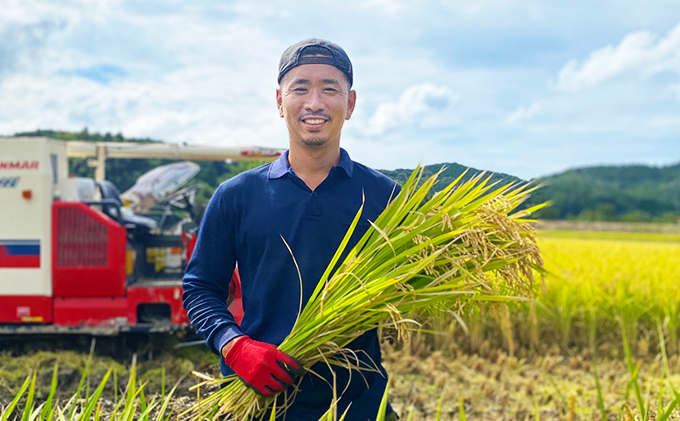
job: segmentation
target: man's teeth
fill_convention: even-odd
[[[326,120],[320,119],[306,119],[305,122],[309,124],[320,124],[324,122]]]

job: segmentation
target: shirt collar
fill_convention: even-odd
[[[340,148],[340,160],[337,167],[341,168],[346,172],[347,176],[351,178],[353,174],[353,170],[354,164],[346,150]]]
[[[288,160],[288,150],[285,150],[277,160],[272,162],[268,172],[268,179],[274,179],[279,178],[285,175],[289,171],[290,167]]]
[[[285,150],[276,161],[272,162],[268,172],[268,179],[274,179],[279,178],[292,171],[288,159],[289,150]],[[340,160],[337,166],[345,171],[346,175],[351,178],[353,174],[353,168],[354,164],[350,158],[349,154],[344,149],[340,148]]]

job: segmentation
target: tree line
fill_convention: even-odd
[[[527,206],[549,201],[551,205],[539,211],[536,216],[543,219],[563,219],[591,221],[662,222],[677,222],[680,214],[680,163],[674,165],[659,167],[640,165],[616,166],[602,166],[574,169],[553,175],[528,181],[507,174],[488,172],[484,174],[491,182],[508,183],[529,183],[540,188],[533,192]],[[219,184],[239,173],[263,164],[263,162],[214,162],[198,161],[201,168],[193,182],[203,187],[197,198],[198,205],[205,205]],[[159,159],[108,159],[107,164],[107,178],[115,184],[121,192],[131,187],[139,176],[154,168],[175,161]],[[126,138],[119,134],[107,134],[91,133],[85,129],[79,132],[40,130],[16,134],[15,136],[43,136],[57,139],[114,142],[160,142],[149,138]],[[455,163],[444,163],[426,166],[423,170],[425,178],[437,171],[443,170],[438,182],[445,186],[463,174],[464,181],[482,171]],[[93,168],[88,167],[85,159],[69,159],[69,173],[76,176],[93,177]],[[398,182],[404,182],[411,173],[412,169],[379,170]]]

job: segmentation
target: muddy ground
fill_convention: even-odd
[[[543,356],[527,356],[520,358],[492,349],[483,355],[471,355],[459,352],[431,351],[425,344],[414,341],[407,346],[384,344],[384,364],[390,376],[390,398],[395,408],[404,416],[414,410],[414,420],[434,420],[437,407],[441,405],[441,420],[459,420],[462,407],[468,420],[602,420],[593,368],[593,361],[587,353],[560,353],[556,349]],[[218,376],[218,359],[202,345],[174,348],[179,344],[196,340],[192,337],[130,335],[121,337],[97,339],[88,383],[90,388],[95,387],[108,368],[114,368],[115,380],[110,380],[105,391],[105,400],[112,402],[124,389],[131,362],[136,354],[138,376],[146,384],[146,394],[160,393],[163,376],[168,390],[179,381],[175,410],[186,409],[196,400],[196,394],[188,389],[199,381],[189,373],[197,371],[213,376]],[[90,350],[91,338],[83,336],[67,337],[0,337],[0,406],[6,405],[14,396],[27,374],[33,371],[38,372],[39,396],[47,395],[54,365],[58,363],[59,397],[67,400],[77,387]],[[619,359],[595,360],[608,420],[631,419],[637,411],[637,404],[629,387],[630,377],[625,362]],[[640,378],[646,403],[655,410],[660,394],[668,403],[671,392],[668,384],[661,381],[665,371],[659,358],[650,358],[640,362]],[[680,366],[677,357],[671,357],[671,384],[680,389]],[[680,421],[680,412],[676,412],[671,419]]]

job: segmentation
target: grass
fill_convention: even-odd
[[[418,421],[434,421],[441,401],[440,420],[461,420],[461,406],[467,419],[522,420],[538,420],[597,419],[600,396],[607,414],[616,420],[629,413],[639,417],[636,399],[632,392],[626,397],[626,390],[631,378],[626,360],[593,354],[586,350],[570,355],[560,353],[556,347],[543,355],[524,358],[510,355],[497,348],[491,348],[485,356],[459,352],[454,354],[431,350],[422,334],[413,334],[409,340],[393,344],[384,343],[383,360],[390,377],[390,401],[403,418]],[[635,358],[634,363],[642,365],[637,378],[652,420],[660,412],[659,401],[671,420],[680,420],[677,405],[672,407],[680,381],[680,362],[677,356],[664,355],[659,357]],[[114,409],[114,403],[123,401],[133,372],[137,388],[144,382],[145,401],[159,401],[149,414],[150,421],[162,401],[162,388],[140,380],[158,369],[143,360],[119,373],[119,391],[116,399],[111,376],[100,398],[100,419],[107,419]],[[113,362],[110,358],[93,355],[81,391],[81,399],[90,396],[104,377],[100,370]],[[54,357],[50,356],[38,374],[35,387],[34,408],[46,401],[54,371]],[[189,408],[195,401],[197,395],[188,391],[194,380],[179,387],[168,401],[167,410],[175,415]],[[79,374],[72,389],[66,390],[63,382],[57,383],[53,406],[58,405],[67,414],[68,405],[82,379]],[[165,371],[172,374],[172,361],[182,361],[182,356],[158,349],[156,354],[165,365]],[[210,357],[207,349],[197,348],[191,352],[197,361]],[[21,420],[28,387],[13,414]],[[141,419],[141,393],[131,403],[136,406],[134,419]],[[28,366],[27,361],[35,361],[37,354],[13,357],[23,361],[22,366]],[[16,396],[27,377],[25,372],[11,397]],[[77,358],[86,367],[87,352]],[[0,414],[10,400],[0,400]],[[176,383],[178,378],[167,376],[168,385]],[[114,362],[114,374],[123,363]],[[218,374],[215,358],[213,374]],[[119,415],[125,407],[123,402],[119,407]],[[60,362],[59,371],[66,369]],[[594,365],[599,376],[594,376]]]
[[[89,383],[89,367],[92,360],[91,353],[76,391],[65,403],[61,404],[55,400],[58,387],[58,365],[54,367],[49,394],[46,400],[38,405],[36,401],[36,374],[32,373],[25,380],[16,395],[7,406],[0,405],[0,421],[81,421],[106,419],[112,421],[168,421],[174,418],[180,418],[171,408],[176,385],[166,396],[164,390],[150,399],[146,398],[144,392],[145,385],[137,383],[135,360],[133,359],[126,388],[120,399],[112,403],[112,408],[107,410],[102,408],[108,403],[103,398],[103,392],[107,386],[113,370],[109,369],[91,394],[89,387],[83,397],[83,386]],[[344,415],[339,416],[334,404],[319,421],[343,421]],[[386,388],[376,421],[384,421],[388,398],[388,391]],[[272,407],[270,419],[274,421],[276,408]],[[19,407],[20,401],[24,405]]]
[[[438,351],[416,350],[417,345],[405,343],[409,349],[384,344],[384,363],[390,375],[389,396],[391,402],[402,418],[417,421],[451,420],[467,419],[520,420],[536,420],[599,419],[598,393],[593,374],[591,356],[586,353],[568,357],[555,353],[528,360],[524,360],[499,351],[488,358],[465,354],[448,356]],[[163,396],[161,390],[139,382],[142,372],[128,367],[129,373],[135,376],[135,387],[130,387],[131,381],[126,375],[117,400],[108,389],[112,384],[111,376],[95,407],[91,420],[99,409],[100,419],[144,419],[143,413],[151,408],[147,413],[149,421],[159,419],[157,415],[166,401],[165,418],[177,419],[176,415],[192,405],[195,397],[180,396],[188,393],[185,386]],[[637,378],[649,412],[649,419],[661,419],[668,412],[668,420],[680,419],[674,386],[680,385],[679,363],[675,356],[666,360],[645,360]],[[603,404],[610,419],[623,419],[624,414],[632,414],[641,420],[635,395],[625,393],[630,377],[626,360],[596,358]],[[68,394],[60,392],[61,384],[56,384],[52,409],[59,407],[67,421],[76,420],[85,413],[85,403],[89,402],[103,379],[91,384],[90,392],[83,386],[80,401],[73,399],[75,392]],[[42,410],[51,407],[46,403],[46,396],[39,396],[40,380],[36,380],[33,408],[29,411],[24,409],[33,375],[29,374],[18,386],[27,385],[21,393],[17,390],[18,404],[10,415],[6,409],[10,401],[0,403],[0,413],[8,416],[7,420],[20,420],[27,412],[37,414],[35,419],[43,421],[48,418],[38,418],[36,409],[43,404]],[[78,402],[73,415],[69,418],[69,402]],[[90,366],[97,366],[99,358],[95,355]],[[52,378],[46,377],[44,386],[48,389]],[[54,419],[60,419],[56,409]],[[418,341],[415,334],[412,341]]]
[[[0,421],[20,420],[25,421],[79,421],[107,419],[113,421],[151,420],[160,421],[168,421],[173,414],[166,414],[175,389],[171,390],[167,396],[163,395],[147,400],[143,392],[143,385],[138,385],[134,360],[131,368],[126,390],[119,400],[113,403],[113,408],[107,411],[102,409],[106,403],[102,396],[114,369],[109,369],[94,389],[90,391],[89,370],[92,357],[92,352],[86,364],[76,391],[66,402],[59,402],[55,399],[58,388],[58,365],[54,367],[49,394],[46,400],[38,405],[36,398],[36,381],[37,377],[34,372],[28,376],[12,401],[1,410]],[[23,405],[19,410],[18,403],[23,400]]]
[[[539,233],[539,243],[544,253],[548,273],[535,283],[535,302],[511,304],[506,313],[485,307],[451,307],[418,314],[426,324],[407,340],[397,340],[397,332],[385,329],[384,364],[390,375],[390,401],[405,419],[432,421],[438,419],[551,420],[583,419],[652,420],[680,420],[680,354],[678,350],[678,305],[680,270],[680,243],[635,235],[633,241],[623,238],[582,238],[581,233],[556,235]],[[87,355],[70,352],[29,352],[23,355],[0,353],[0,405],[4,417],[15,396],[20,396],[6,420],[45,419],[49,411],[59,420],[59,412],[44,408],[60,408],[66,420],[72,409],[75,418],[84,412],[109,368],[111,373],[91,416],[93,420],[98,410],[102,420],[114,411],[116,403],[129,398],[129,369],[126,363],[95,355],[87,366]],[[161,384],[174,384],[182,374],[194,369],[217,375],[216,358],[199,349],[183,349],[181,354],[158,351],[154,361],[141,358],[135,369],[136,387],[131,400],[136,419],[140,419],[144,400],[150,421],[163,403]],[[197,395],[187,389],[198,381],[184,379],[165,410],[176,415],[191,407]],[[73,399],[86,365],[89,373],[80,389],[81,399]],[[51,395],[54,366],[58,364],[56,392]],[[118,417],[127,410],[125,402],[119,404]],[[161,382],[164,367],[167,379]],[[33,389],[32,402],[26,401]],[[511,343],[502,336],[511,335]],[[112,386],[117,377],[120,386]],[[69,378],[72,386],[65,388]]]

